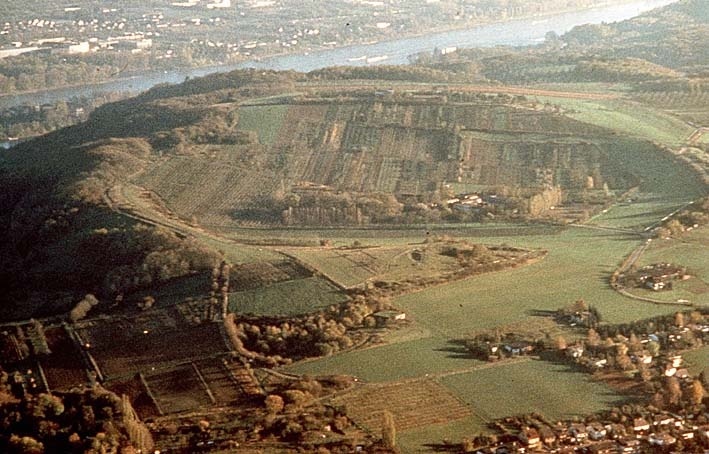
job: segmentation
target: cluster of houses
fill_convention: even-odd
[[[672,282],[679,280],[688,280],[691,276],[686,272],[686,268],[668,263],[659,263],[641,267],[633,276],[637,285],[655,291],[667,290],[672,288]]]
[[[675,377],[686,382],[691,381],[692,377],[685,365],[681,355],[672,353],[661,354],[656,351],[652,352],[653,347],[645,348],[627,353],[617,353],[624,350],[622,341],[617,341],[610,345],[604,345],[591,349],[581,343],[576,343],[567,347],[564,352],[569,358],[591,370],[597,370],[609,368],[614,368],[622,370],[630,377],[642,377],[641,369],[647,371],[646,379],[666,377]],[[641,342],[657,344],[659,338],[653,334],[645,337]],[[628,356],[624,363],[618,359],[620,355]]]
[[[479,359],[490,361],[497,361],[501,359],[530,355],[536,352],[539,347],[538,343],[527,339],[514,333],[508,333],[503,336],[497,336],[486,334],[480,335],[466,342],[466,346],[471,355]]]
[[[659,413],[629,418],[624,422],[559,422],[553,426],[540,424],[533,427],[527,426],[519,427],[517,433],[509,433],[500,437],[494,444],[474,451],[480,454],[504,454],[533,452],[562,453],[586,453],[593,454],[661,452],[664,447],[668,449],[691,446],[700,450],[694,452],[705,452],[709,447],[709,424],[698,425],[694,422],[702,416],[706,420],[709,415],[682,415],[666,413]]]
[[[503,198],[495,194],[486,195],[482,195],[475,193],[470,193],[466,194],[462,194],[452,198],[445,200],[445,205],[450,209],[463,212],[471,212],[483,207],[498,204],[502,202]]]

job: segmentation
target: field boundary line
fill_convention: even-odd
[[[145,390],[146,393],[151,401],[155,406],[160,416],[164,416],[165,414],[163,410],[159,404],[146,379],[144,374],[141,372],[139,372],[138,375],[140,381]]]
[[[213,405],[216,405],[216,400],[209,386],[194,361],[191,361],[190,363],[200,382],[204,388],[209,398]]]

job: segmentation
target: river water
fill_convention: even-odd
[[[23,104],[35,104],[50,103],[79,96],[91,97],[108,92],[138,93],[160,83],[180,83],[188,77],[197,77],[216,72],[250,67],[280,70],[294,70],[304,72],[326,67],[339,65],[406,64],[408,56],[421,52],[431,51],[437,47],[490,47],[500,45],[520,46],[541,43],[549,30],[561,35],[577,25],[623,21],[652,9],[673,3],[677,0],[643,0],[619,5],[611,5],[583,11],[484,25],[468,29],[437,33],[416,37],[363,45],[358,45],[315,52],[308,54],[297,54],[267,58],[257,61],[247,61],[239,64],[190,69],[175,70],[164,72],[147,72],[138,76],[94,85],[48,90],[39,92],[16,95],[0,96],[0,110]],[[8,143],[0,143],[0,147],[6,147]]]

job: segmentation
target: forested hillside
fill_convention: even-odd
[[[709,21],[706,2],[699,0],[682,0],[674,4],[646,13],[630,20],[617,23],[579,26],[560,37],[551,32],[543,45],[522,49],[514,48],[476,49],[465,50],[430,61],[428,57],[421,60],[422,64],[454,71],[475,69],[479,77],[513,83],[565,82],[570,83],[586,82],[637,83],[640,90],[648,86],[663,87],[673,85],[695,89],[708,86],[709,56]]]

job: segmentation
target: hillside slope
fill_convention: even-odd
[[[420,63],[440,70],[465,71],[476,70],[479,77],[516,84],[597,82],[634,84],[636,89],[655,89],[671,87],[676,90],[706,86],[709,72],[709,21],[706,2],[702,0],[681,0],[673,4],[645,13],[628,21],[578,26],[560,37],[551,32],[544,43],[537,46],[522,48],[468,49],[437,59],[423,58]]]

